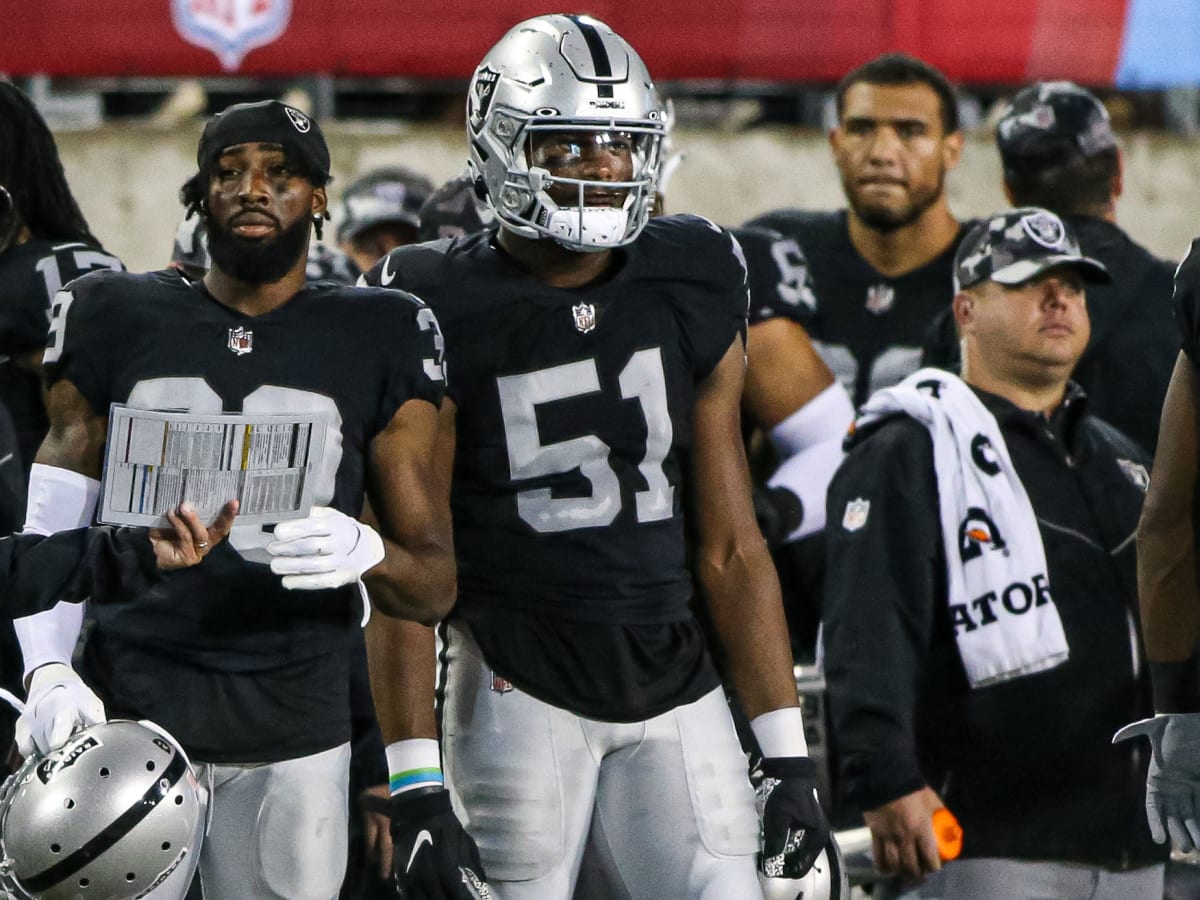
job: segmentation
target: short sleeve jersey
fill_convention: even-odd
[[[751,326],[775,319],[787,319],[808,327],[817,310],[817,303],[808,261],[803,250],[795,239],[764,228],[744,226],[730,230],[741,246],[748,270],[750,295],[749,322]]]
[[[429,302],[443,327],[457,418],[457,444],[452,491],[460,614],[468,619],[490,665],[515,684],[548,701],[597,718],[632,721],[672,707],[684,696],[715,686],[694,618],[682,512],[697,388],[745,330],[747,297],[745,265],[729,233],[696,216],[654,218],[634,243],[616,252],[614,272],[607,279],[573,290],[550,287],[528,275],[495,244],[495,231],[395,250],[366,275],[368,283],[397,284]]]
[[[82,274],[97,269],[122,270],[123,266],[117,258],[89,245],[73,242],[55,242],[35,239],[0,253],[0,400],[10,411],[16,431],[21,462],[26,472],[49,425],[42,402],[40,381],[36,375],[16,366],[8,357],[39,350],[45,346],[52,299],[60,288]]]
[[[315,502],[355,516],[361,508],[368,448],[404,403],[415,399],[439,405],[444,391],[440,334],[431,310],[400,292],[310,284],[277,310],[251,317],[229,308],[172,269],[142,275],[99,273],[85,276],[57,295],[45,360],[50,380],[69,379],[100,416],[115,402],[143,408],[204,413],[326,412],[325,464],[316,475]],[[256,526],[242,526],[200,566],[168,574],[161,584],[119,604],[97,604],[93,671],[115,699],[170,729],[199,759],[248,761],[287,757],[332,746],[349,737],[347,704],[329,696],[330,685],[345,686],[348,639],[358,619],[358,590],[285,591],[266,565],[236,549],[254,542]],[[243,719],[261,689],[290,711],[276,720],[264,709],[256,722]],[[176,700],[180,684],[210,695],[203,721]],[[225,684],[230,673],[253,673],[254,686]]]
[[[918,368],[928,328],[938,313],[950,304],[953,294],[953,257],[963,229],[947,249],[925,265],[893,278],[881,274],[860,255],[849,239],[847,211],[809,212],[785,210],[766,214],[746,224],[771,229],[795,240],[806,256],[816,299],[815,309],[804,323],[817,350],[858,407],[876,390],[897,383]]]

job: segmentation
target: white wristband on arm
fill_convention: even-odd
[[[395,796],[416,789],[430,787],[443,787],[444,783],[438,742],[434,739],[414,738],[391,743],[385,749],[388,765],[390,795]]]
[[[59,467],[36,463],[31,468],[24,533],[46,535],[91,525],[100,491],[100,481],[76,472]],[[82,603],[60,603],[49,610],[31,616],[15,619],[13,625],[24,658],[24,674],[26,678],[38,667],[51,663],[70,664],[82,625],[84,608]]]
[[[786,538],[789,543],[824,529],[826,522],[826,497],[828,486],[844,457],[842,446],[846,433],[854,418],[854,409],[849,397],[840,384],[835,383],[820,393],[807,404],[772,429],[770,439],[784,461],[768,479],[768,487],[784,487],[800,499],[803,510],[801,524]]]
[[[809,754],[804,729],[803,715],[800,707],[784,707],[760,715],[751,720],[750,724],[764,758],[803,757]]]
[[[831,440],[842,441],[855,417],[854,405],[844,387],[836,381],[771,429],[770,438],[781,459],[786,459],[803,450]]]

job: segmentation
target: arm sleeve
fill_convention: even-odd
[[[872,809],[924,786],[916,739],[917,706],[935,619],[935,603],[944,602],[944,564],[930,441],[924,427],[908,418],[889,420],[851,451],[830,486],[827,504],[827,563],[823,635],[825,674],[842,781],[849,798],[863,809]]]

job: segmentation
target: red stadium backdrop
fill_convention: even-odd
[[[580,5],[612,25],[638,47],[658,80],[699,79],[724,81],[833,82],[855,65],[885,50],[902,49],[922,56],[962,83],[1012,84],[1036,78],[1063,77],[1094,85],[1112,84],[1121,51],[1128,0],[682,0],[655,0],[638,3],[593,1]],[[42,73],[59,76],[293,75],[319,72],[336,76],[398,76],[459,79],[467,77],[485,50],[515,21],[546,11],[546,4],[506,0],[470,5],[408,0],[73,0],[0,0],[5,35],[0,43],[0,70],[14,76]]]

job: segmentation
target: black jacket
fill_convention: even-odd
[[[924,425],[905,416],[894,417],[857,436],[828,493],[828,567],[825,604],[825,662],[841,789],[860,809],[871,809],[927,785],[937,791],[965,829],[963,855],[1086,862],[1116,869],[1162,861],[1167,851],[1151,843],[1144,815],[1145,747],[1110,743],[1117,727],[1153,712],[1137,627],[1134,534],[1143,499],[1146,456],[1132,441],[1084,411],[1083,393],[1074,388],[1050,422],[994,396],[978,392],[996,417],[1039,522],[1052,592],[1068,641],[1071,657],[1055,669],[972,691],[968,685],[949,622],[944,554],[930,436]],[[848,530],[845,509],[855,499],[870,503],[865,524]]]

